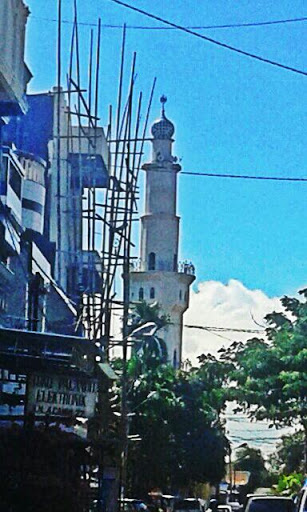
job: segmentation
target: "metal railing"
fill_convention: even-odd
[[[140,259],[137,259],[130,263],[130,271],[133,272],[162,271],[175,272],[182,273],[190,275],[195,275],[195,268],[192,262],[185,261],[181,261],[177,264],[175,269],[170,263],[162,261],[157,261],[154,269],[149,269],[145,261]]]

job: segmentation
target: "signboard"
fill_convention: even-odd
[[[29,378],[28,384],[27,403],[27,411],[35,414],[35,416],[43,416],[47,415],[65,417],[74,416],[88,418],[94,414],[98,390],[98,380],[89,378],[74,376],[38,374],[32,374]]]

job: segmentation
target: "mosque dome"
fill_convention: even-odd
[[[161,118],[154,122],[151,129],[151,132],[154,138],[159,140],[164,139],[171,139],[174,134],[175,129],[174,126],[171,121],[168,120],[165,115],[165,108],[164,106],[167,100],[167,98],[163,95],[160,99],[162,106]]]

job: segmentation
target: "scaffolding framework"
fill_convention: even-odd
[[[57,190],[56,204],[57,216],[57,272],[61,277],[67,260],[69,268],[68,277],[70,296],[77,305],[79,314],[76,331],[82,326],[86,336],[102,348],[102,357],[109,358],[112,312],[121,308],[123,325],[122,332],[124,341],[127,334],[130,295],[129,278],[132,242],[132,224],[137,219],[138,179],[144,147],[148,122],[156,80],[154,80],[147,105],[143,106],[143,93],[135,93],[136,69],[136,53],[133,54],[129,79],[124,76],[126,41],[126,28],[124,24],[122,39],[117,101],[115,112],[110,105],[106,138],[108,153],[106,165],[109,175],[106,188],[102,188],[99,181],[101,137],[98,112],[101,59],[101,20],[99,19],[96,34],[91,28],[89,42],[88,73],[87,88],[82,87],[81,80],[77,2],[74,0],[74,21],[72,29],[69,66],[66,78],[66,89],[62,89],[61,36],[61,0],[58,0],[57,88],[55,93],[57,110],[56,123],[56,156]],[[73,223],[68,233],[68,249],[63,246],[63,214]],[[120,298],[115,293],[115,284],[120,271],[123,279],[123,292]],[[65,131],[62,126],[61,102],[65,97]],[[123,342],[123,360],[127,358],[127,344]]]

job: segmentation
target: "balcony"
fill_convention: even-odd
[[[177,271],[178,273],[182,273],[190,275],[195,276],[195,268],[192,262],[183,261],[178,263],[178,267]]]
[[[195,269],[194,265],[190,262],[184,261],[178,262],[175,269],[173,267],[170,263],[159,260],[157,261],[154,269],[149,270],[147,266],[145,260],[137,259],[130,263],[130,272],[145,272],[149,271],[156,272],[154,271],[174,272],[181,273],[194,276],[195,274]]]

